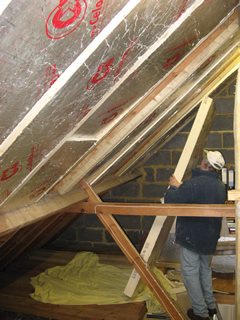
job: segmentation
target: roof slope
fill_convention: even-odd
[[[53,213],[66,211],[67,207],[87,198],[79,183],[84,177],[99,193],[136,177],[138,167],[196,114],[197,107],[205,96],[213,96],[220,84],[234,74],[240,64],[239,43],[239,0],[160,0],[84,1],[28,1],[12,0],[0,5],[1,19],[1,58],[0,161],[0,233],[2,245],[21,228],[33,223],[42,231],[49,228],[54,219]],[[62,228],[72,221],[61,222]],[[56,234],[62,229],[56,227]],[[60,214],[54,218],[61,220]],[[42,218],[44,226],[40,227]]]

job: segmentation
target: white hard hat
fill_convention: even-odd
[[[222,155],[219,151],[209,151],[205,149],[204,152],[206,153],[208,161],[211,165],[214,168],[218,170],[223,169],[221,168],[225,165],[225,161]]]

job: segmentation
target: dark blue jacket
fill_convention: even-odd
[[[183,182],[179,188],[172,186],[168,189],[165,195],[164,200],[165,203],[177,203],[181,204],[185,203],[194,204],[223,204],[226,199],[226,191],[223,183],[219,178],[218,173],[214,172],[192,169],[192,178]],[[222,218],[206,217],[178,217],[176,224],[176,243],[196,253],[206,255],[210,255],[214,253],[216,249],[217,242],[220,236]]]

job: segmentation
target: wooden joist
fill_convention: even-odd
[[[1,249],[0,262],[0,269],[6,268],[5,267],[20,255],[24,253],[28,250],[35,247],[36,248],[40,247],[45,244],[50,240],[48,239],[53,239],[59,231],[68,227],[70,222],[71,223],[79,217],[79,214],[75,213],[59,213],[61,214],[56,214],[45,219],[37,222],[31,225],[26,226],[18,231],[3,245]]]
[[[14,230],[13,232],[9,233],[4,236],[1,236],[0,239],[0,247],[1,247],[15,235],[15,232],[16,234],[18,230]]]
[[[74,222],[76,220],[80,217],[80,215],[82,214],[65,212],[57,215],[57,218],[54,224],[55,225],[50,225],[45,229],[43,234],[42,234],[37,238],[35,240],[33,244],[34,248],[40,248],[45,245],[50,241],[54,241],[61,233],[71,226]]]
[[[187,216],[210,217],[235,217],[235,206],[232,204],[203,205],[181,204],[163,204],[141,203],[117,203],[105,202],[101,203],[97,202],[82,202],[68,209],[72,212],[95,213],[125,215],[159,216]]]

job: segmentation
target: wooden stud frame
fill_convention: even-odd
[[[234,120],[234,133],[235,167],[235,188],[237,193],[235,200],[236,214],[235,218],[236,230],[236,260],[235,283],[235,293],[236,319],[240,319],[240,69],[239,67],[236,85],[235,99]]]
[[[100,213],[96,214],[114,239],[129,261],[138,271],[142,278],[153,293],[166,312],[168,313],[171,318],[177,320],[184,319],[184,316],[181,311],[174,302],[164,288],[161,287],[158,281],[154,275],[151,271],[149,267],[144,261],[139,254],[120,226],[111,214],[107,215]],[[89,185],[85,181],[81,181],[84,187],[89,196],[89,200],[93,201],[97,201],[101,202],[101,200]]]

